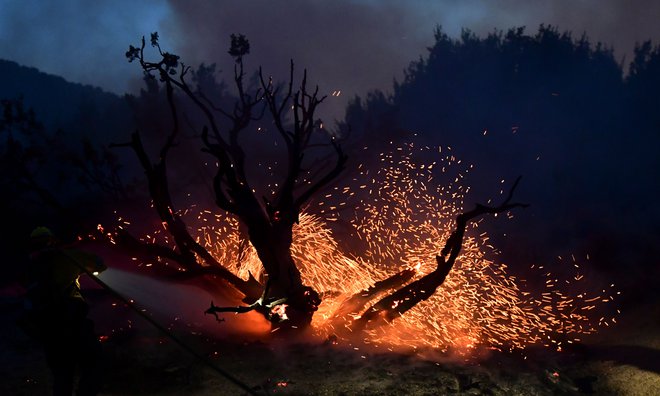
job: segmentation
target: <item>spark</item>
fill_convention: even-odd
[[[339,307],[352,296],[405,268],[414,269],[416,279],[434,270],[436,265],[435,257],[449,236],[457,215],[463,212],[465,194],[470,190],[461,184],[464,176],[474,165],[461,164],[448,147],[435,149],[404,144],[378,156],[380,168],[374,171],[363,171],[352,180],[352,186],[338,187],[324,194],[301,213],[298,224],[294,225],[291,252],[305,284],[312,286],[323,298],[312,322],[313,331],[324,338],[333,337],[338,324],[349,328],[361,312],[339,315]],[[595,295],[584,288],[583,273],[571,274],[567,280],[543,270],[544,265],[533,264],[529,269],[542,279],[543,291],[526,289],[524,280],[508,273],[506,265],[496,261],[496,250],[489,242],[488,235],[475,223],[466,235],[462,251],[443,285],[432,295],[386,326],[365,330],[367,343],[387,346],[430,347],[445,350],[471,351],[480,346],[498,350],[522,349],[534,343],[561,350],[561,339],[568,343],[579,342],[581,336],[595,332],[598,326],[607,326],[616,319],[594,319],[597,305],[612,302],[611,292]],[[220,263],[243,279],[253,276],[262,282],[266,276],[256,251],[239,229],[239,221],[233,215],[204,210],[196,214],[191,210],[181,214],[190,225],[194,216],[199,217],[195,238]],[[286,321],[286,303],[272,307],[271,313]],[[157,229],[154,237],[174,248],[174,243]],[[579,269],[579,259],[572,254],[569,268]],[[417,160],[416,153],[429,158],[433,159],[425,163]],[[351,208],[351,216],[340,215],[341,208]],[[335,223],[344,228],[342,235],[336,234]]]

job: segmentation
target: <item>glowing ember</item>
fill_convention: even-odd
[[[271,315],[278,317],[280,322],[284,321],[289,319],[286,313],[287,304],[281,304],[274,306],[271,310]]]
[[[381,169],[374,171],[361,170],[348,187],[336,187],[303,213],[294,229],[292,252],[305,283],[319,292],[323,300],[311,324],[319,336],[332,337],[344,327],[349,329],[362,312],[344,313],[338,311],[341,304],[357,293],[405,268],[415,269],[415,279],[431,272],[436,266],[435,257],[451,232],[456,216],[463,211],[463,196],[470,190],[460,182],[472,167],[461,166],[450,150],[439,151],[431,163],[418,164],[414,159],[416,153],[430,157],[431,149],[407,144],[380,156]],[[543,270],[543,266],[531,266],[546,280],[544,289],[540,294],[523,289],[521,280],[507,273],[505,265],[491,261],[495,254],[486,234],[478,231],[478,223],[474,223],[466,236],[461,253],[443,285],[427,300],[420,303],[387,326],[366,330],[364,341],[369,343],[416,348],[425,346],[442,349],[468,350],[481,346],[504,351],[539,343],[560,351],[563,344],[579,341],[579,337],[615,320],[601,317],[596,325],[589,315],[598,304],[613,301],[613,286],[597,295],[581,290],[583,274],[577,273],[571,279],[564,279]],[[251,274],[258,280],[262,279],[263,269],[254,249],[239,231],[238,221],[232,216],[204,210],[196,215],[199,224],[197,240],[210,251],[218,261],[245,280]],[[352,241],[351,251],[360,251],[358,258],[339,244],[331,227],[341,228],[347,244]],[[143,238],[150,242],[172,243],[161,228]],[[286,321],[286,303],[272,307],[271,313]],[[193,225],[193,209],[178,213]],[[451,173],[450,183],[440,184],[437,180],[440,173],[446,180]]]

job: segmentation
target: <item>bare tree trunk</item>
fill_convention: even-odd
[[[276,328],[303,328],[310,324],[314,313],[318,308],[320,301],[318,293],[311,287],[303,284],[301,275],[291,254],[292,234],[292,226],[276,222],[275,225],[265,226],[248,225],[250,241],[254,247],[267,275],[266,286],[263,296],[263,304],[271,308],[271,318]],[[283,304],[278,304],[279,300]]]

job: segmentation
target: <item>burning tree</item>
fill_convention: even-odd
[[[212,307],[210,312],[258,310],[270,319],[278,323],[284,318],[287,326],[303,327],[309,324],[321,300],[312,286],[304,285],[297,267],[291,255],[292,228],[299,220],[301,208],[312,196],[338,176],[348,160],[335,136],[330,136],[328,145],[334,152],[334,165],[312,178],[303,161],[312,143],[316,144],[315,136],[323,133],[322,125],[315,112],[326,97],[319,95],[319,87],[309,90],[306,70],[299,85],[294,89],[294,65],[291,61],[289,82],[285,87],[274,84],[272,78],[265,78],[261,68],[258,73],[260,87],[253,92],[247,92],[243,59],[249,52],[249,41],[242,35],[232,35],[229,53],[235,60],[234,81],[238,97],[232,110],[223,109],[214,105],[200,90],[194,90],[185,79],[191,69],[181,62],[178,56],[162,51],[158,41],[158,36],[155,32],[151,37],[151,45],[157,49],[162,59],[153,62],[147,61],[144,56],[145,38],[139,48],[131,46],[126,55],[130,61],[137,60],[145,73],[158,75],[165,88],[173,125],[156,163],[151,163],[138,132],[133,134],[129,145],[136,153],[145,172],[154,206],[176,243],[176,250],[152,244],[144,245],[125,233],[120,236],[126,242],[138,245],[156,255],[172,259],[193,273],[213,272],[243,293],[248,306],[231,308]],[[215,202],[219,208],[236,216],[246,229],[249,241],[256,250],[266,273],[265,284],[261,285],[254,278],[244,281],[226,269],[203,247],[191,236],[181,218],[174,211],[167,178],[167,157],[179,134],[180,126],[179,113],[175,99],[175,88],[184,94],[204,114],[206,125],[202,133],[203,150],[217,160],[217,171],[213,179]],[[266,109],[271,116],[276,129],[286,146],[286,175],[270,197],[259,197],[247,175],[245,149],[239,141],[241,134],[254,122],[262,118]],[[223,131],[217,116],[227,118],[230,127]],[[289,114],[293,116],[293,122],[286,122]]]
[[[296,86],[293,65],[291,61],[288,84],[277,85],[259,69],[255,88],[248,87],[242,58],[249,53],[249,43],[243,35],[233,35],[229,52],[235,61],[233,78],[238,97],[232,109],[216,106],[198,86],[195,90],[187,81],[190,70],[177,56],[161,50],[156,33],[150,37],[161,59],[152,62],[145,58],[145,39],[138,48],[131,46],[126,54],[130,61],[138,61],[145,74],[160,78],[164,88],[173,126],[159,150],[158,159],[153,163],[137,131],[125,145],[134,149],[145,172],[154,208],[174,244],[169,246],[136,238],[120,227],[112,236],[114,241],[151,258],[162,258],[177,263],[187,276],[212,274],[243,294],[243,306],[211,307],[205,312],[217,315],[224,312],[259,312],[278,329],[303,329],[312,324],[323,334],[374,333],[382,324],[402,321],[415,332],[432,325],[424,334],[433,334],[433,340],[419,342],[434,346],[448,345],[462,334],[469,345],[482,342],[501,348],[520,347],[533,342],[556,343],[549,334],[556,332],[579,334],[594,331],[588,319],[580,310],[591,310],[593,301],[584,292],[575,298],[553,289],[559,281],[550,278],[546,283],[548,288],[539,300],[520,290],[515,279],[485,259],[475,238],[465,234],[469,223],[485,214],[497,214],[527,205],[512,201],[518,179],[500,205],[478,205],[472,210],[462,213],[426,187],[423,180],[430,180],[432,166],[417,168],[408,161],[401,162],[391,159],[393,168],[372,179],[374,191],[395,187],[396,191],[383,192],[388,201],[367,209],[374,215],[373,224],[363,224],[361,235],[377,241],[376,251],[387,250],[394,243],[412,247],[412,251],[402,251],[388,258],[400,261],[396,272],[377,266],[378,255],[354,259],[342,253],[320,219],[304,211],[306,203],[337,179],[346,165],[347,158],[335,135],[327,134],[314,114],[325,97],[319,95],[317,87],[310,91],[306,71]],[[176,92],[182,93],[203,115],[205,125],[200,136],[203,150],[217,161],[213,184],[215,205],[238,221],[229,243],[220,239],[207,243],[191,235],[180,210],[175,209],[168,182],[167,159],[180,134],[182,113]],[[248,170],[255,160],[249,158],[246,145],[238,140],[264,116],[269,117],[284,146],[285,165],[278,181],[267,196],[259,194],[258,180]],[[239,276],[230,267],[219,250],[231,244],[238,246]],[[309,152],[319,145],[320,139],[326,139],[325,149],[330,152],[329,162],[309,161]],[[403,163],[416,174],[406,178],[408,185],[399,190]],[[403,234],[425,234],[413,244],[397,240]],[[308,243],[322,238],[324,253],[320,255]],[[386,207],[394,208],[396,219],[382,217]],[[411,213],[428,218],[407,225]],[[450,232],[447,226],[448,215],[455,217],[455,228]],[[417,195],[421,206],[408,207],[412,195]],[[436,317],[438,310],[452,313],[446,318]],[[585,307],[575,308],[578,300],[585,301]],[[381,240],[379,232],[391,234]],[[427,262],[439,251],[433,263]],[[437,293],[443,283],[446,290]]]

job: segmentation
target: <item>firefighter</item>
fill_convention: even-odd
[[[89,307],[81,295],[79,277],[84,272],[97,273],[107,268],[99,257],[90,253],[62,246],[49,229],[45,227],[38,227],[30,234],[30,258],[25,277],[26,285],[25,314],[20,323],[25,331],[39,341],[44,350],[46,359],[53,376],[53,395],[58,396],[63,395],[70,396],[73,392],[75,371],[78,366],[80,376],[77,395],[84,396],[97,395],[101,384],[99,363],[101,348],[99,341],[94,332],[93,323],[87,316]]]

